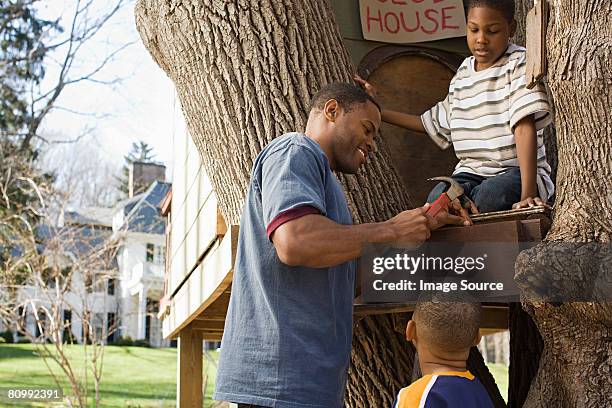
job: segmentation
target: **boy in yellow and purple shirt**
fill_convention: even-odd
[[[398,393],[393,408],[492,408],[493,404],[482,383],[467,370],[466,363],[471,347],[477,345],[480,341],[479,329],[481,317],[481,305],[477,303],[464,303],[435,300],[417,303],[412,319],[408,323],[406,331],[407,339],[412,342],[418,353],[420,369],[424,376]]]

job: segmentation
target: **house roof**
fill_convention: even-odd
[[[83,208],[73,211],[66,211],[64,214],[64,222],[73,225],[92,225],[108,227],[112,227],[112,222],[113,216],[116,212],[114,208],[98,207],[89,207],[87,208]]]
[[[112,237],[112,232],[110,228],[102,226],[102,227],[90,223],[82,224],[71,223],[56,227],[47,225],[40,225],[37,229],[37,234],[41,242],[39,249],[42,252],[66,254],[70,254],[76,259],[94,266],[99,269],[116,268],[118,264],[114,255],[117,243]]]
[[[123,206],[122,210],[125,216],[125,220],[123,228],[130,232],[137,232],[155,234],[165,234],[165,221],[160,211],[163,201],[171,187],[170,183],[154,181],[145,192],[118,204]]]

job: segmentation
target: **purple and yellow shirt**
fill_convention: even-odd
[[[426,375],[402,390],[398,394],[395,402],[392,408],[449,408],[453,407],[470,408],[492,408],[493,404],[487,392],[481,382],[468,371],[460,372],[454,372],[450,371],[434,374],[436,375]]]

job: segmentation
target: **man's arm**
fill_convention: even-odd
[[[315,268],[322,268],[334,266],[358,258],[362,254],[364,243],[388,243],[398,245],[418,245],[430,237],[430,230],[448,223],[465,225],[463,219],[443,212],[434,219],[427,217],[425,213],[429,205],[419,208],[403,212],[385,222],[354,225],[341,225],[321,215],[310,214],[290,221],[280,226],[272,233],[271,237],[280,260],[290,266],[303,266]]]

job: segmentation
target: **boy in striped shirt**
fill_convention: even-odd
[[[467,40],[472,56],[464,60],[450,84],[447,97],[420,116],[386,110],[382,110],[382,120],[418,132],[427,133],[440,148],[445,149],[452,144],[459,160],[452,177],[462,184],[467,195],[471,197],[479,212],[488,212],[543,205],[550,199],[554,191],[542,136],[543,130],[551,121],[550,106],[543,86],[539,83],[532,89],[526,88],[525,69],[526,50],[508,41],[516,29],[513,0],[469,0],[467,4]],[[445,185],[441,184],[433,189],[428,198],[431,203],[444,191]],[[373,86],[357,76],[355,80],[373,94]]]
[[[420,302],[416,305],[412,319],[408,323],[406,331],[407,339],[412,342],[418,353],[420,367],[423,377],[399,392],[392,408],[492,408],[493,404],[482,383],[467,370],[466,363],[471,347],[477,345],[480,340],[479,329],[481,317],[481,305],[477,303],[465,303],[436,299],[425,302]]]

